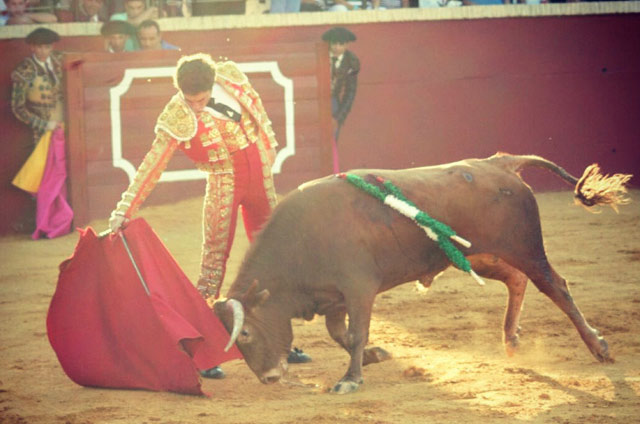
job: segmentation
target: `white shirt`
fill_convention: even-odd
[[[55,74],[54,68],[51,59],[50,55],[45,62],[40,61],[35,55],[31,56],[33,57],[34,61],[45,69],[45,71],[50,70],[52,73],[56,82],[58,78]]]
[[[341,55],[337,57],[337,59],[335,63],[335,67],[336,69],[339,68],[344,56],[344,54],[341,54]],[[330,58],[330,62],[332,62],[332,59],[336,56],[331,55]]]
[[[214,83],[211,96],[214,98],[216,103],[220,103],[224,104],[229,107],[235,111],[239,114],[241,114],[242,110],[240,103],[231,95],[218,83]],[[231,118],[211,108],[207,107],[207,110],[215,117],[220,119],[231,120]]]

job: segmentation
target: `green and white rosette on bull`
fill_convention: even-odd
[[[343,179],[372,196],[378,199],[386,205],[414,221],[419,227],[423,229],[429,238],[437,243],[452,263],[458,268],[470,274],[479,285],[485,285],[484,281],[473,271],[469,262],[461,251],[453,244],[452,240],[467,248],[471,246],[470,242],[457,235],[451,227],[431,217],[425,212],[419,209],[415,204],[405,197],[401,190],[390,181],[374,177],[381,183],[382,187],[369,183],[362,178],[353,174],[342,173],[337,176]]]

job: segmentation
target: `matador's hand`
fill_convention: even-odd
[[[126,226],[128,222],[128,220],[125,216],[113,213],[112,212],[109,222],[109,226],[111,230],[112,233],[116,233]]]
[[[52,131],[59,127],[59,123],[56,121],[48,121],[46,125],[45,130],[50,131]]]

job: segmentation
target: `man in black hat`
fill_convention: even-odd
[[[335,27],[330,29],[323,34],[322,39],[329,44],[329,53],[331,65],[331,86],[332,108],[332,116],[334,120],[335,135],[337,140],[339,131],[351,109],[356,94],[357,86],[357,77],[360,70],[360,61],[354,53],[347,49],[347,43],[355,41],[356,37],[352,32],[345,28],[341,27]]]
[[[105,50],[112,53],[116,53],[133,50],[127,49],[127,41],[131,37],[135,36],[135,27],[126,21],[116,21],[109,21],[103,24],[101,28],[101,35],[103,36],[105,43]]]
[[[356,94],[357,86],[357,77],[360,70],[360,61],[354,53],[347,49],[347,43],[355,41],[356,37],[352,32],[345,28],[341,27],[335,27],[328,30],[323,34],[322,39],[329,44],[329,53],[331,66],[330,70],[331,74],[331,94],[334,137],[333,144],[333,164],[334,172],[339,172],[339,168],[337,146],[340,130],[345,120],[351,109]]]
[[[62,63],[62,53],[53,50],[53,44],[61,39],[57,33],[49,29],[40,27],[29,33],[26,39],[32,54],[21,62],[11,74],[11,78],[13,83],[11,104],[14,115],[21,121],[30,126],[33,131],[35,145],[45,131],[54,129],[61,126],[63,122]]]

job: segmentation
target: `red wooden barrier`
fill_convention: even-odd
[[[187,28],[182,20],[163,20],[164,37],[187,53],[201,50],[239,62],[277,60],[283,74],[294,78],[296,156],[285,161],[275,181],[281,194],[306,180],[330,173],[328,79],[326,48],[319,38],[338,18],[359,37],[350,47],[360,58],[362,66],[355,105],[342,130],[339,145],[342,168],[398,168],[442,163],[469,157],[484,157],[500,151],[543,155],[577,175],[591,162],[600,162],[605,172],[639,173],[640,105],[640,15],[634,1],[556,5],[462,8],[458,10],[357,12],[341,15],[327,13],[264,17],[264,23],[251,17],[224,18],[230,27],[224,29],[216,18],[186,22],[201,29]],[[70,100],[67,126],[70,138],[72,198],[78,225],[89,219],[105,217],[128,182],[126,175],[111,166],[111,127],[108,89],[121,81],[125,67],[168,66],[174,64],[179,52],[141,52],[118,55],[84,52],[100,50],[101,40],[96,31],[65,36],[58,48],[79,53],[70,56],[69,83]],[[9,72],[29,52],[21,39],[0,39],[0,123],[3,128],[0,159],[0,234],[7,232],[32,206],[27,195],[10,186],[10,181],[28,154],[19,142],[30,137],[25,127],[14,119],[8,106],[10,97]],[[154,78],[149,81],[137,80],[122,99],[124,152],[136,166],[152,139],[153,122],[167,98],[174,93],[168,79]],[[264,98],[282,148],[286,129],[281,85],[272,83],[266,73],[249,75]],[[201,195],[201,183],[162,183],[149,201],[158,203],[178,194]],[[561,189],[567,187],[538,171],[527,171],[526,178],[536,190]],[[479,18],[471,12],[500,11],[505,17]],[[170,170],[190,166],[185,158],[174,157]],[[528,9],[540,14],[536,17],[522,17]],[[628,13],[616,13],[622,6],[634,9]],[[551,16],[558,12],[574,14],[570,16]],[[288,22],[274,25],[276,19]]]
[[[166,103],[175,92],[170,75],[181,52],[147,52],[140,54],[119,56],[115,61],[109,53],[68,54],[66,58],[68,72],[67,81],[68,116],[73,116],[68,128],[68,142],[70,154],[70,176],[71,198],[75,214],[75,225],[84,225],[93,219],[106,217],[129,182],[129,176],[124,170],[114,165],[114,143],[121,147],[122,158],[130,162],[131,170],[138,166],[151,143],[156,119]],[[326,175],[331,169],[328,144],[322,142],[322,121],[329,128],[329,113],[318,104],[328,104],[328,74],[316,72],[319,66],[329,66],[326,51],[317,42],[281,44],[270,53],[251,54],[248,48],[238,48],[242,54],[235,57],[238,64],[247,68],[246,73],[259,93],[270,116],[279,144],[278,154],[285,157],[288,150],[297,154],[288,156],[276,170],[275,180],[279,191],[288,191],[301,181]],[[178,182],[160,182],[149,199],[149,203],[163,203],[203,194],[203,174],[196,172],[198,179]],[[164,175],[169,175],[176,171],[193,169],[193,165],[181,152],[177,152]],[[123,80],[130,83],[120,96],[115,96],[112,91],[123,86]],[[157,68],[171,68],[160,76],[151,76]],[[139,72],[140,76],[127,79],[124,72]],[[294,126],[296,131],[287,131],[287,126]],[[119,131],[122,136],[114,141]],[[114,124],[116,117],[120,124]],[[280,178],[286,172],[287,178]],[[285,86],[288,79],[291,85]]]

